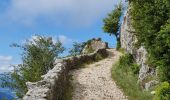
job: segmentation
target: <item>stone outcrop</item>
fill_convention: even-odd
[[[106,57],[107,55],[106,49],[105,48],[101,48],[92,53],[88,54],[79,55],[74,57],[70,57],[62,59],[58,59],[55,61],[55,65],[53,69],[48,71],[48,73],[47,74],[42,76],[42,80],[41,80],[37,82],[31,83],[33,82],[29,82],[25,83],[27,84],[28,91],[24,97],[23,96],[23,100],[62,100],[63,94],[65,90],[66,85],[68,81],[68,74],[69,70],[76,68],[78,68],[83,64],[87,62],[97,61],[95,60],[97,60],[96,56],[99,55],[103,57]]]
[[[107,49],[108,47],[108,43],[107,42],[103,42],[101,38],[97,38],[96,40],[95,38],[93,39],[88,41],[85,46],[83,50],[82,51],[83,54],[86,54],[92,51],[94,51],[100,49]]]
[[[139,83],[143,83],[141,84],[144,85],[145,85],[144,81],[148,76],[155,75],[155,69],[150,68],[146,63],[147,58],[147,54],[148,54],[144,46],[140,46],[139,48],[135,47],[135,43],[137,42],[137,39],[134,33],[135,33],[135,31],[133,27],[132,28],[132,23],[130,22],[132,22],[130,14],[130,6],[129,8],[125,14],[124,17],[123,22],[121,28],[120,39],[121,43],[121,47],[125,49],[128,53],[132,54],[135,59],[137,64],[141,66],[140,68],[138,80]],[[142,86],[144,87],[146,86]]]

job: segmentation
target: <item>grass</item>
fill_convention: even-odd
[[[125,54],[125,52],[126,52],[124,48],[120,48],[117,50],[123,54]]]
[[[125,54],[125,55],[121,57],[119,61],[114,65],[113,64],[112,73],[112,77],[116,82],[116,83],[123,91],[126,96],[128,96],[128,100],[152,100],[152,95],[148,92],[142,90],[137,83],[138,77],[137,79],[138,74],[135,74],[132,68],[134,68],[131,66],[135,65],[133,61],[132,57],[131,57],[127,54]]]

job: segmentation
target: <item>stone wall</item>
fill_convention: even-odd
[[[68,75],[69,70],[73,69],[78,68],[83,64],[87,62],[90,62],[98,60],[96,57],[98,55],[102,56],[103,57],[107,57],[107,52],[105,48],[103,49],[99,49],[94,52],[89,54],[79,55],[74,57],[70,57],[62,59],[58,59],[55,61],[55,65],[53,69],[48,72],[47,74],[42,76],[42,80],[37,82],[31,83],[33,82],[29,82],[25,83],[27,84],[28,91],[24,97],[23,96],[23,100],[62,100],[63,94],[65,90],[66,85],[68,81],[67,77]]]
[[[155,69],[150,68],[146,63],[148,53],[147,52],[144,46],[140,46],[139,48],[135,47],[135,43],[137,42],[137,39],[135,35],[135,31],[133,27],[132,28],[132,23],[130,22],[132,22],[130,14],[130,6],[129,8],[126,13],[125,13],[123,22],[121,26],[121,31],[120,35],[121,47],[125,49],[128,53],[132,54],[135,59],[137,64],[141,66],[140,68],[138,80],[139,83],[142,83],[143,88],[145,84],[146,83],[147,85],[147,82],[144,83],[143,83],[148,76],[156,75],[155,74]]]

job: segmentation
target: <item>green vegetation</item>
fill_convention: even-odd
[[[101,54],[96,54],[95,56],[95,60],[98,61],[104,59],[104,56],[103,58]]]
[[[120,31],[119,33],[120,26],[119,21],[120,23],[120,18],[122,14],[122,4],[120,3],[121,4],[117,5],[115,9],[110,13],[109,13],[107,17],[103,20],[104,24],[103,28],[104,32],[109,33],[111,35],[115,35],[117,40],[117,49],[121,48],[120,47],[120,35],[119,37]]]
[[[84,41],[83,43],[79,43],[75,42],[73,44],[73,48],[69,51],[70,55],[70,56],[74,56],[79,55],[81,54],[83,49],[85,45]]]
[[[91,44],[92,42],[92,40],[88,40],[88,41],[84,43],[85,47],[86,48],[84,48],[87,53],[93,53],[94,51]]]
[[[138,45],[144,45],[148,52],[148,63],[150,67],[158,67],[158,75],[160,80],[162,81],[166,81],[170,82],[170,66],[169,68],[170,62],[170,18],[170,0],[129,0],[132,7],[130,11],[132,16],[133,27],[135,28],[137,39],[138,37]]]
[[[72,75],[68,75],[68,80],[67,85],[66,85],[64,94],[62,100],[72,100],[73,92],[73,86],[71,82],[72,82],[73,78],[73,76]]]
[[[140,67],[136,64],[134,62],[133,56],[129,54],[125,54],[125,56],[124,54],[114,66],[113,64],[112,73],[112,77],[116,82],[117,85],[122,89],[125,94],[126,95],[127,95],[129,100],[153,100],[150,98],[152,98],[151,94],[148,92],[142,90],[137,84],[139,68]]]
[[[46,74],[49,70],[53,68],[55,59],[55,57],[59,57],[57,56],[64,51],[64,47],[62,46],[61,42],[57,41],[58,42],[54,43],[51,37],[36,36],[36,38],[32,40],[29,40],[23,45],[14,44],[13,46],[15,47],[19,47],[22,51],[23,49],[22,58],[22,64],[15,66],[15,68],[14,72],[13,72],[4,78],[1,79],[6,79],[1,81],[3,81],[2,86],[5,87],[9,87],[16,90],[16,95],[20,98],[27,92],[27,88],[25,83],[29,81],[30,82],[34,82],[40,80],[41,80],[41,75],[42,75]],[[13,81],[9,81],[10,78]]]
[[[154,98],[156,99],[154,100],[170,100],[170,84],[167,82],[163,82],[156,90],[156,94]]]

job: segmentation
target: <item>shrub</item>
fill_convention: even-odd
[[[156,90],[156,94],[155,99],[158,100],[170,100],[170,84],[168,82],[165,82],[161,83],[161,84]]]
[[[170,83],[170,66],[169,68],[170,62],[170,38],[170,0],[129,0],[131,5],[130,13],[131,15],[132,20],[132,24],[136,32],[135,33],[136,36],[138,41],[137,45],[144,45],[147,50],[148,54],[148,62],[151,67],[158,67],[159,71],[159,77],[162,82],[167,81],[169,81]]]

